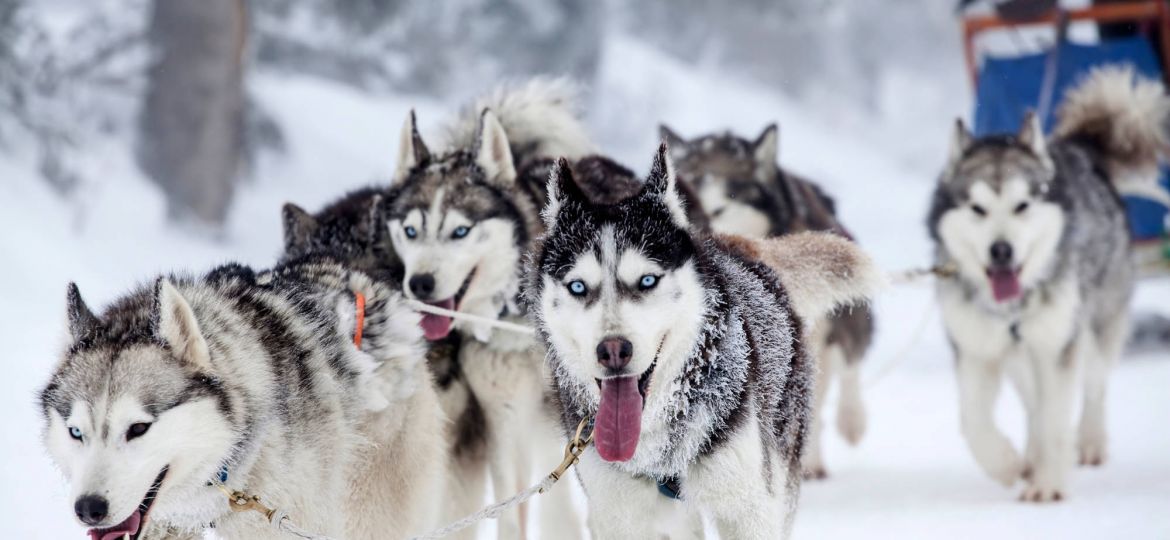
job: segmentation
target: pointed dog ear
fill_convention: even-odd
[[[970,147],[973,141],[973,135],[969,132],[961,118],[956,118],[952,134],[948,158],[948,169],[954,166],[962,158],[964,154]]]
[[[481,115],[480,128],[480,134],[477,142],[475,158],[477,164],[485,173],[489,182],[502,188],[509,188],[515,183],[516,173],[507,135],[495,114],[489,109],[485,109]]]
[[[752,144],[753,156],[756,163],[757,175],[762,181],[771,181],[777,168],[778,152],[778,126],[775,122],[766,126],[766,127]]]
[[[413,168],[426,165],[430,162],[431,156],[417,128],[415,112],[412,108],[400,131],[399,148],[396,171],[392,183],[397,183],[406,177]]]
[[[688,153],[689,147],[689,142],[675,132],[665,124],[659,124],[659,136],[660,142],[665,142],[670,150],[672,159],[681,159]]]
[[[1047,149],[1044,132],[1038,116],[1033,111],[1029,111],[1025,115],[1020,127],[1017,138],[1020,143],[1029,148],[1034,155],[1047,164],[1050,160]]]
[[[557,161],[550,173],[547,188],[549,202],[541,213],[547,232],[552,230],[558,215],[565,202],[571,200],[586,202],[589,201],[573,176],[571,164],[567,158],[561,157]]]
[[[667,143],[662,141],[655,155],[650,172],[643,186],[642,191],[643,196],[650,195],[658,197],[668,209],[675,224],[681,228],[685,229],[689,228],[689,224],[684,206],[676,184],[676,179]]]
[[[306,247],[317,230],[318,224],[315,218],[305,210],[293,203],[286,203],[282,209],[282,218],[285,253],[290,253]]]
[[[177,358],[195,368],[204,371],[211,371],[210,353],[206,341],[202,335],[194,313],[187,301],[173,284],[167,278],[159,278],[155,287],[155,330],[156,336],[168,345]]]
[[[99,320],[92,312],[85,303],[81,296],[76,283],[70,282],[67,288],[67,316],[70,335],[74,341],[78,340],[100,324]]]

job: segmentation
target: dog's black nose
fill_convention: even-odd
[[[97,525],[106,519],[108,512],[108,503],[106,499],[100,496],[94,495],[84,495],[77,500],[75,504],[75,512],[78,518],[84,523],[88,525]]]
[[[607,368],[613,370],[617,370],[626,366],[630,361],[632,357],[632,343],[623,337],[607,337],[599,343],[596,350],[598,361]]]
[[[1011,265],[1013,257],[1013,251],[1011,246],[1007,241],[1000,240],[993,243],[990,248],[991,261],[994,266],[1001,267],[1007,267]]]
[[[413,276],[409,279],[408,286],[415,297],[421,300],[431,299],[430,298],[434,291],[435,285],[435,281],[433,275],[429,274],[418,274]]]

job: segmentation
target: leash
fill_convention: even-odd
[[[526,502],[537,494],[545,493],[560,479],[567,473],[568,469],[579,462],[579,457],[593,440],[593,434],[592,429],[587,439],[582,439],[582,432],[591,419],[587,417],[580,422],[573,438],[565,447],[564,458],[558,467],[538,483],[506,500],[489,505],[481,510],[424,535],[412,537],[411,540],[425,540],[442,538],[484,520],[497,518],[504,513]]]
[[[437,307],[412,299],[405,299],[408,306],[420,312],[449,317],[458,320],[463,320],[486,325],[503,330],[529,335],[535,335],[535,330],[528,326],[509,322],[496,319]]]
[[[865,384],[866,388],[871,388],[891,373],[909,357],[910,350],[914,348],[922,338],[935,310],[935,304],[932,299],[924,308],[914,331],[902,347],[882,365],[878,372],[868,378]],[[935,277],[939,279],[947,279],[952,278],[958,274],[958,269],[952,262],[944,265],[937,265],[925,268],[918,268],[892,273],[889,277],[890,282],[895,285],[903,285],[912,283],[927,277]]]
[[[223,477],[222,472],[220,476],[210,483],[219,489],[227,497],[229,505],[233,512],[255,511],[263,515],[275,531],[286,533],[307,540],[333,540],[332,538],[306,531],[295,524],[285,511],[274,508],[270,508],[260,502],[260,496],[250,495],[243,491],[231,491],[219,479]]]

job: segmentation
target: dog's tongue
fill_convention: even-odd
[[[638,376],[633,376],[606,379],[601,381],[601,401],[595,420],[594,433],[595,445],[601,458],[607,461],[627,461],[633,457],[639,440],[643,400],[638,388]]]
[[[115,526],[104,529],[90,529],[88,532],[92,540],[121,540],[128,535],[133,536],[137,534],[141,525],[142,519],[142,515],[140,510],[136,509],[127,519]]]
[[[424,331],[424,335],[427,340],[433,341],[445,338],[450,332],[452,321],[451,317],[426,313],[423,313],[421,320],[420,325]],[[428,304],[436,307],[453,310],[455,306],[454,297],[443,301]]]
[[[1021,292],[1018,274],[1014,269],[994,269],[987,272],[991,283],[992,291],[994,297],[997,302],[1002,302],[1014,299],[1020,296]]]

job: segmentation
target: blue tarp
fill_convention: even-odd
[[[977,85],[973,129],[977,136],[999,133],[1016,133],[1025,112],[1038,108],[1048,53],[1007,58],[988,57],[984,61]],[[1140,37],[1111,40],[1093,45],[1061,44],[1055,81],[1052,111],[1042,120],[1047,131],[1053,126],[1053,114],[1066,90],[1077,83],[1092,67],[1104,64],[1129,64],[1146,77],[1162,80],[1162,72],[1157,58],[1148,40]],[[1131,227],[1136,238],[1152,238],[1163,234],[1168,209],[1160,204],[1146,199],[1127,197],[1127,206],[1130,216]],[[1163,187],[1170,191],[1170,170],[1165,170],[1161,180]]]

